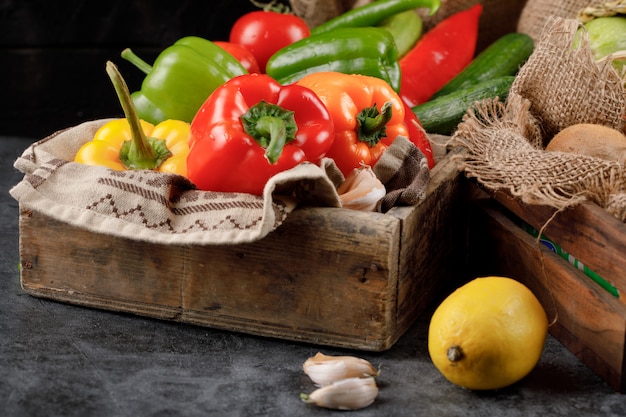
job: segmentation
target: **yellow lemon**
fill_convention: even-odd
[[[548,320],[545,311],[535,296],[526,286],[511,278],[491,276],[472,280],[452,293],[438,306],[430,321],[428,337],[428,349],[434,365],[450,382],[471,390],[484,390],[497,389],[513,384],[527,375],[535,366],[542,355],[548,330]]]

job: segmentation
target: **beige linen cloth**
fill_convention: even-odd
[[[340,207],[340,202],[336,189],[344,178],[331,159],[324,159],[320,167],[307,162],[275,176],[267,183],[262,196],[239,193],[225,193],[200,191],[184,177],[144,170],[130,171],[114,171],[103,167],[82,165],[71,161],[82,144],[91,139],[99,127],[109,120],[87,122],[55,133],[31,145],[15,162],[14,167],[24,174],[24,178],[9,192],[20,204],[21,208],[37,211],[57,220],[95,232],[141,241],[166,244],[195,245],[222,245],[249,242],[259,240],[278,227],[294,209],[300,206]],[[390,196],[380,210],[386,210],[397,204],[416,204],[423,196],[430,175],[423,154],[405,138],[398,138],[378,167],[391,183]],[[403,170],[399,177],[390,172],[390,166]]]

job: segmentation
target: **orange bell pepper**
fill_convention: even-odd
[[[426,155],[432,156],[429,142],[424,134],[408,127],[406,123],[409,119],[405,117],[406,107],[400,97],[387,82],[377,77],[355,74],[347,74],[336,72],[317,72],[305,76],[296,83],[314,91],[326,106],[329,111],[335,127],[335,138],[331,147],[326,156],[332,158],[345,176],[362,165],[373,166],[379,159],[386,148],[399,136],[407,137]]]

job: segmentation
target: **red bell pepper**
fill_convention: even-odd
[[[405,117],[404,122],[407,128],[410,141],[423,153],[427,160],[429,169],[433,168],[435,164],[434,157],[430,141],[425,130],[421,128],[421,123],[416,115],[406,103],[403,103],[405,110]]]
[[[477,41],[479,25],[479,19],[483,9],[483,5],[479,3],[467,9],[456,13],[440,22],[427,32],[407,54],[400,59],[401,78],[400,97],[411,107],[424,103],[436,92],[468,65],[474,57]]]
[[[310,89],[296,85],[283,86],[266,74],[247,74],[233,78],[214,91],[207,99],[191,122],[189,141],[190,149],[187,161],[187,176],[198,188],[207,191],[238,192],[262,195],[265,184],[275,174],[292,168],[305,161],[317,163],[331,147],[334,137],[333,123],[330,114],[321,100]]]
[[[253,53],[243,46],[235,43],[223,41],[214,41],[213,43],[223,49],[229,53],[240,62],[243,67],[250,73],[261,73],[260,67]]]

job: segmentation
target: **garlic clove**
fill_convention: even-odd
[[[325,408],[341,410],[356,410],[364,408],[372,404],[378,395],[379,390],[373,377],[359,378],[358,376],[337,381],[329,385],[320,388],[309,394],[301,394],[300,397],[304,402]]]
[[[385,195],[386,191],[385,187],[382,183],[376,176],[370,166],[364,165],[355,169],[350,173],[342,184],[337,189],[341,205],[344,208],[366,211],[375,211],[377,204]]]
[[[378,376],[379,372],[371,363],[366,360],[352,356],[335,356],[325,355],[319,352],[314,356],[309,358],[304,362],[303,367],[304,372],[310,377],[313,382],[321,386],[328,385],[336,381],[353,377],[361,377]]]

